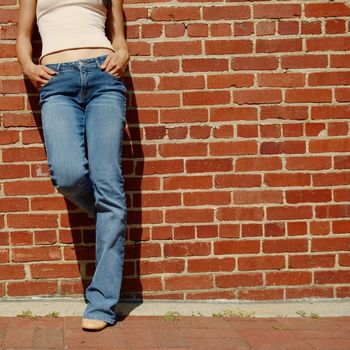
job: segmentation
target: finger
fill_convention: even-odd
[[[108,55],[105,60],[101,65],[101,69],[103,69],[107,70],[108,67],[112,57],[109,55]]]
[[[49,74],[52,75],[57,75],[58,73],[59,72],[55,71],[48,67],[44,66],[42,66],[43,70]]]
[[[118,77],[119,77],[118,73],[114,73],[109,72],[107,73],[113,76]]]
[[[120,68],[116,66],[117,67],[115,67],[110,70],[109,69],[109,73],[113,74],[114,75],[119,73],[120,69]]]
[[[57,72],[50,70],[52,71],[48,72],[44,69],[39,73],[39,78],[42,78],[46,80],[44,81],[46,81],[52,78],[52,76],[56,75],[57,73]]]
[[[47,79],[43,79],[39,78],[38,81],[41,86],[47,83],[51,78],[51,77]]]
[[[43,81],[46,82],[53,77],[49,74],[45,72],[41,72],[40,74],[39,72],[39,81]]]
[[[118,64],[114,63],[111,61],[106,69],[107,72],[111,73],[115,73],[118,69],[118,67],[119,69]]]

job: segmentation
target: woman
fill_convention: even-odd
[[[119,300],[124,259],[124,249],[126,221],[126,205],[121,166],[122,141],[125,122],[126,96],[126,88],[121,78],[129,60],[129,54],[123,27],[123,0],[20,0],[20,5],[16,46],[17,56],[23,71],[39,91],[43,133],[51,180],[57,190],[87,212],[88,216],[96,219],[96,269],[91,283],[86,290],[87,305],[82,318],[82,328],[86,330],[100,330],[116,321],[114,308]],[[42,42],[42,52],[38,64],[33,63],[31,39],[34,23],[37,23]]]

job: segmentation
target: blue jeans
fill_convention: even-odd
[[[84,318],[103,320],[111,324],[116,322],[115,306],[119,301],[124,261],[124,250],[127,210],[121,165],[122,142],[125,123],[126,99],[126,87],[121,79],[100,68],[107,55],[61,63],[46,64],[46,66],[56,71],[59,75],[53,76],[39,91],[43,133],[51,180],[58,191],[96,220],[96,268],[91,283],[87,288],[85,298],[87,305],[83,315]]]

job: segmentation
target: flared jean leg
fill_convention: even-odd
[[[94,188],[96,212],[96,269],[91,283],[86,290],[86,299],[88,304],[83,317],[101,319],[113,324],[116,318],[114,309],[119,300],[123,273],[125,233],[127,214],[127,210],[124,189],[124,179],[122,175],[121,163],[122,143],[125,121],[125,96],[114,88],[107,92],[93,96],[86,108],[86,135],[88,150],[88,157],[91,180]]]

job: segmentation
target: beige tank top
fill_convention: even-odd
[[[40,65],[42,57],[48,54],[66,49],[93,47],[104,47],[109,48],[115,51],[110,41],[105,34],[105,26],[107,10],[102,1],[103,0],[37,0],[36,9],[36,16],[37,24],[42,43],[42,51],[39,60]]]

